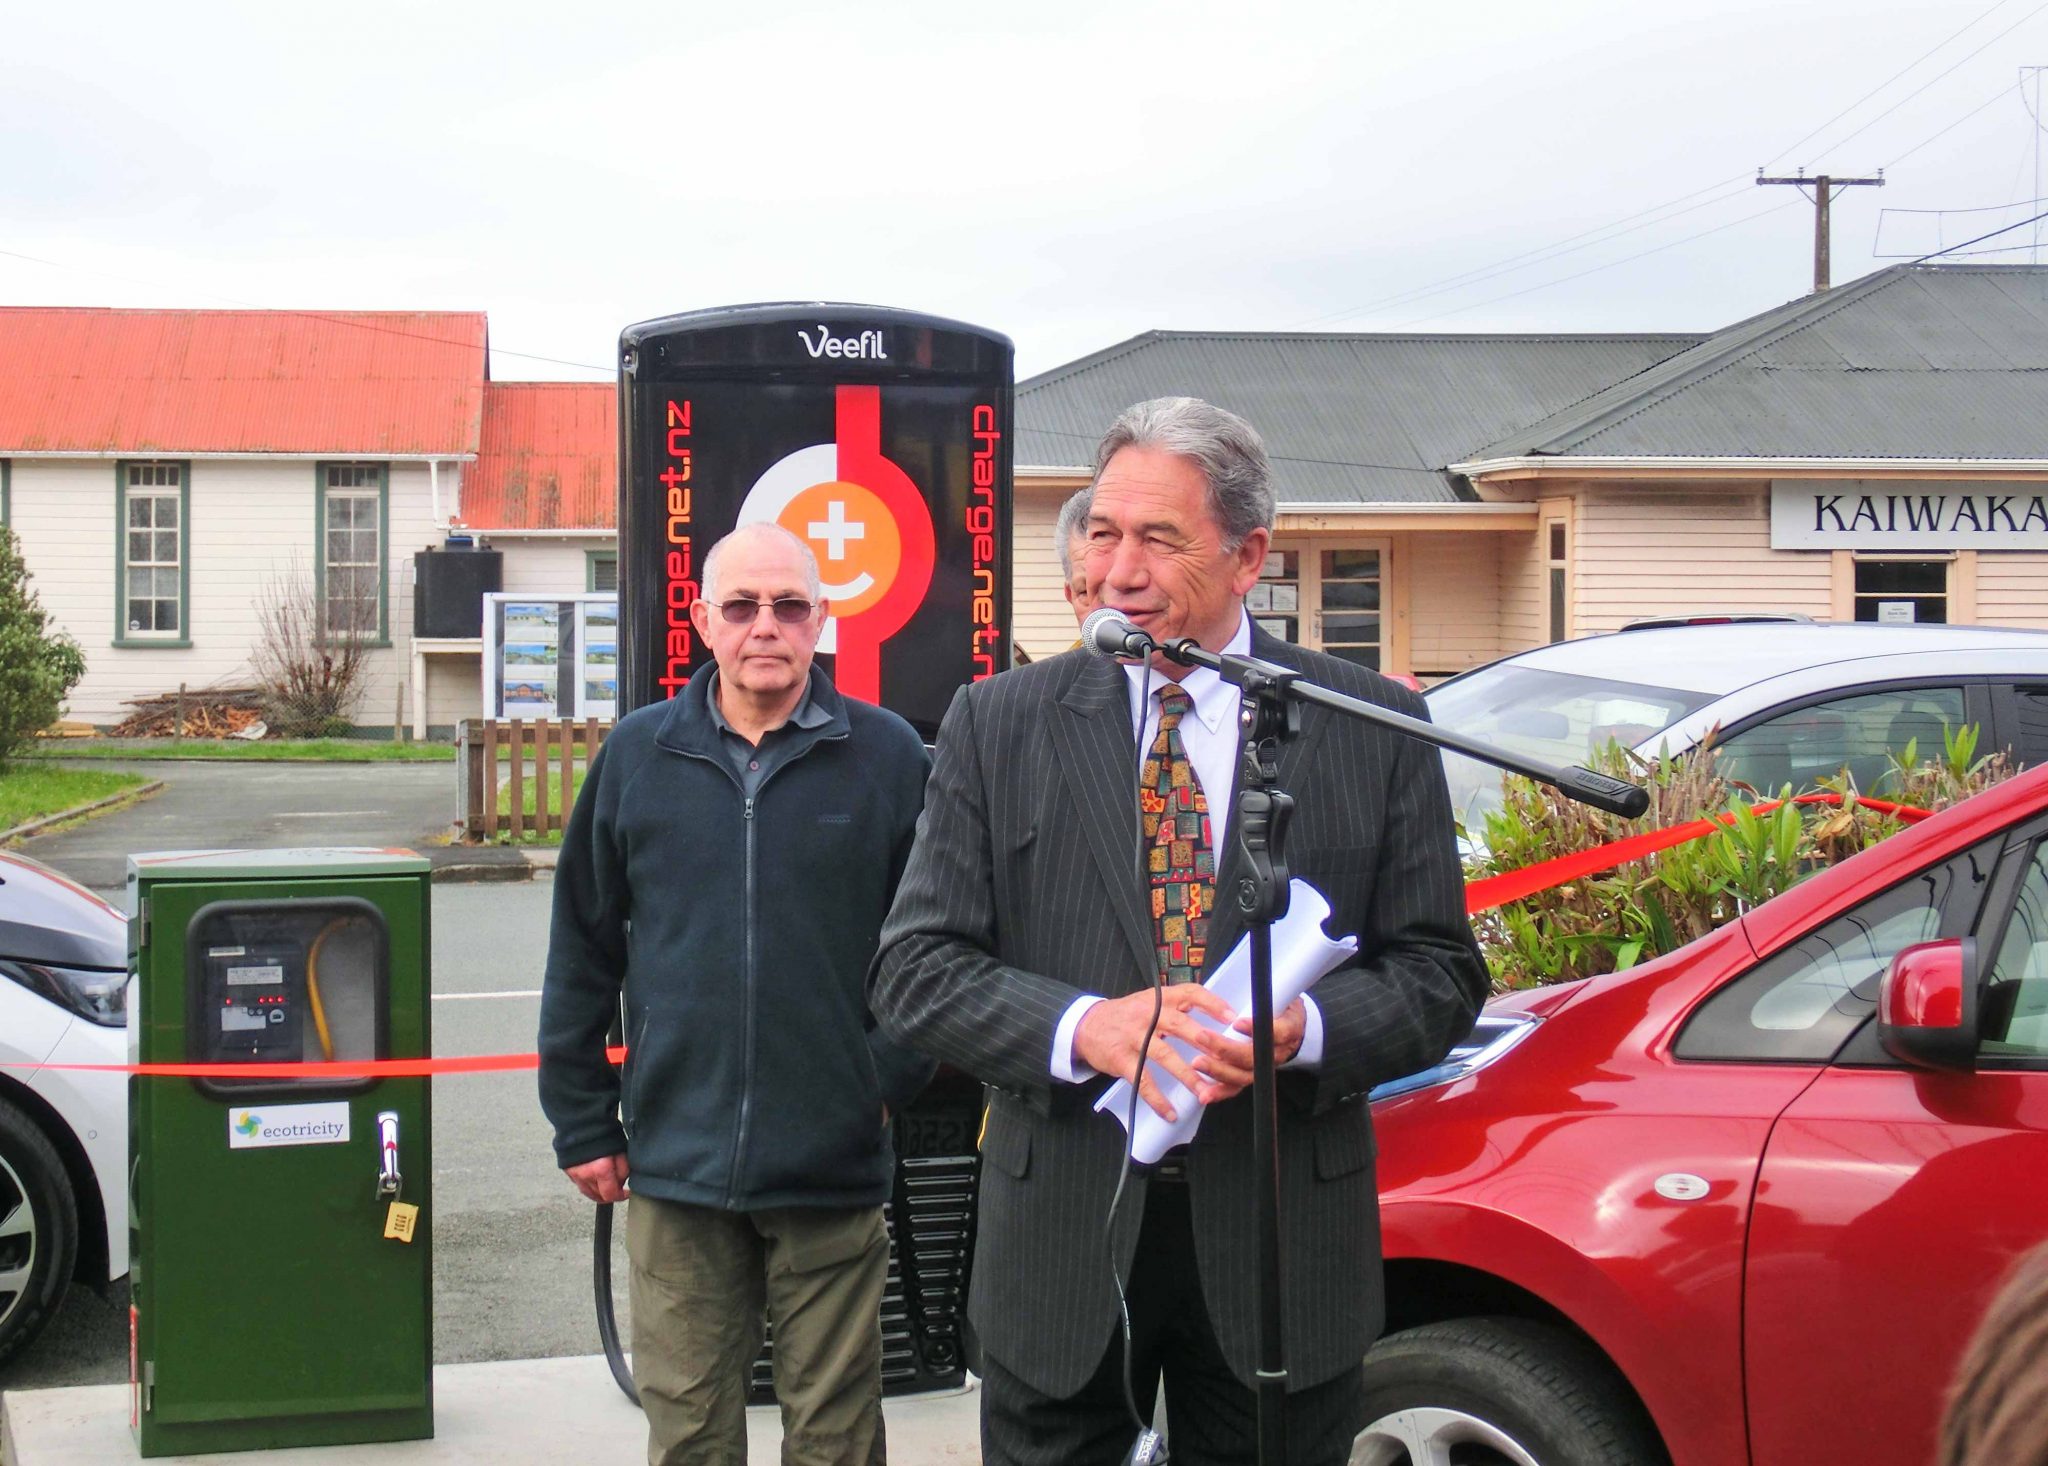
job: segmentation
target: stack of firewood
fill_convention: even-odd
[[[111,731],[115,737],[158,737],[219,738],[237,735],[262,720],[261,689],[250,687],[228,688],[211,687],[189,691],[165,693],[127,700],[134,713]],[[182,705],[182,729],[178,726]]]

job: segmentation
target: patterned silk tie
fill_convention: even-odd
[[[1161,711],[1158,732],[1147,754],[1139,799],[1151,889],[1150,896],[1161,975],[1166,983],[1201,980],[1214,886],[1214,861],[1209,837],[1208,804],[1189,760],[1179,726],[1192,701],[1182,688],[1170,685],[1159,691]]]

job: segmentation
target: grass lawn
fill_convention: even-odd
[[[537,793],[543,793],[550,813],[551,831],[544,839],[535,833],[530,823],[518,844],[559,844],[564,818],[560,793],[558,765],[551,764],[544,790],[537,791],[532,766],[528,764],[521,803],[522,812],[529,822],[535,817],[537,809]],[[508,777],[499,780],[499,809],[504,810],[510,807],[510,783]],[[583,782],[585,769],[578,765],[572,772],[571,809]],[[513,843],[508,833],[498,837],[495,843],[508,844]]]
[[[345,739],[287,740],[101,739],[50,739],[39,743],[24,757],[48,759],[136,759],[159,758],[256,761],[381,762],[452,762],[457,755],[453,745],[436,743],[399,743]]]
[[[0,830],[8,828],[119,793],[148,782],[138,774],[45,768],[18,760],[0,774]]]

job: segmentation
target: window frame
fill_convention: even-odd
[[[1977,988],[1979,1013],[1991,984],[1992,971],[2018,907],[2020,891],[2039,851],[2048,850],[2048,817],[2037,816],[2008,829],[1999,868],[1995,874],[1973,930],[1978,954]],[[2023,1072],[2048,1070],[2048,1054],[1985,1054],[1981,1024],[1974,1059],[1977,1072]]]
[[[1846,1067],[1905,1068],[1876,1044],[1876,996],[1868,998],[1868,1010],[1839,1032],[1827,1053],[1792,1054],[1701,1052],[1715,1038],[1705,1031],[1716,1016],[1709,1012],[1724,1001],[1736,1004],[1738,991],[1752,987],[1776,989],[1784,975],[1768,985],[1756,982],[1760,975],[1782,966],[1790,956],[1819,934],[1943,867],[1982,858],[1991,871],[1972,891],[1965,882],[1955,882],[1943,893],[1935,921],[1935,940],[1969,935],[1982,930],[1985,914],[1995,909],[2009,870],[2010,843],[2002,831],[1963,846],[1906,872],[1881,889],[1829,910],[1766,955],[1758,958],[1696,1001],[1681,1020],[1669,1045],[1673,1061],[1689,1065],[1770,1065],[1817,1068],[1835,1066]],[[1684,1051],[1690,1037],[1692,1052]]]
[[[129,458],[116,461],[114,600],[115,620],[113,647],[185,649],[191,647],[190,582],[193,548],[190,506],[191,488],[191,459]],[[131,632],[128,628],[128,507],[130,498],[129,471],[138,467],[167,467],[177,469],[179,513],[178,607],[179,625],[175,633]],[[169,497],[168,488],[150,485],[142,491],[153,497]]]
[[[1957,553],[1953,551],[1932,551],[1921,553],[1894,551],[1874,552],[1858,551],[1851,554],[1849,573],[1847,620],[1864,624],[1964,624],[1957,621],[1958,594]],[[1860,568],[1866,565],[1887,564],[1940,565],[1942,569],[1942,589],[1938,596],[1943,610],[1943,620],[1938,623],[1917,620],[1907,623],[1864,622],[1858,613],[1863,602],[1890,599],[1932,600],[1938,598],[1931,594],[1863,592],[1857,589],[1856,582]]]
[[[1895,682],[1841,688],[1788,702],[1744,719],[1728,729],[1716,731],[1712,741],[1717,750],[1758,729],[1798,713],[1827,708],[1844,701],[1900,693],[1930,693],[1954,690],[1959,693],[1963,712],[1958,727],[1977,726],[1981,745],[1992,741],[1995,711],[1990,696],[1990,678],[1982,674],[1928,679],[1924,677],[1902,679]],[[1872,798],[1886,798],[1892,791],[1872,789],[1858,791]],[[1921,750],[1926,757],[1939,757],[1943,750],[1938,746]],[[1778,791],[1757,789],[1759,798],[1775,798]],[[1808,791],[1795,788],[1795,794]]]
[[[617,594],[620,552],[615,548],[610,550],[585,549],[586,569],[586,593],[601,594]],[[600,562],[609,560],[613,569],[614,586],[608,593],[597,584],[597,572]]]
[[[1296,574],[1289,583],[1283,576],[1273,580],[1297,586],[1297,608],[1294,612],[1246,610],[1246,615],[1256,627],[1262,618],[1293,616],[1296,626],[1295,644],[1330,655],[1323,632],[1323,614],[1366,614],[1363,610],[1324,607],[1322,557],[1326,553],[1370,553],[1378,556],[1378,607],[1370,613],[1379,617],[1378,637],[1371,644],[1379,655],[1376,670],[1384,673],[1407,670],[1395,662],[1397,634],[1404,638],[1401,658],[1407,658],[1405,632],[1399,631],[1396,610],[1396,537],[1391,535],[1339,535],[1291,530],[1275,533],[1269,544],[1269,553],[1295,553],[1298,557]],[[1338,642],[1339,646],[1364,646],[1363,642]],[[1343,582],[1353,577],[1331,577],[1332,581]]]
[[[389,526],[389,464],[385,462],[352,460],[319,460],[315,465],[315,499],[314,582],[315,602],[324,623],[326,608],[328,505],[331,496],[366,496],[374,491],[377,499],[377,614],[375,635],[358,638],[357,645],[372,649],[389,647],[389,575],[390,559]],[[333,469],[372,469],[378,478],[374,488],[367,486],[331,487],[327,479]]]
[[[1713,742],[1717,746],[1764,723],[1794,713],[1826,705],[1845,698],[1938,687],[1961,687],[1964,700],[1964,724],[1979,727],[1981,751],[1985,751],[1997,728],[1994,689],[2002,674],[1973,673],[1955,676],[1924,674],[1897,677],[1828,689],[1794,697],[1749,714],[1713,733]]]

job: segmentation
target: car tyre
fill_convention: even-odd
[[[0,1363],[7,1361],[38,1335],[56,1313],[72,1277],[77,1247],[78,1215],[72,1184],[61,1159],[44,1132],[20,1109],[0,1099]]]
[[[1514,1318],[1473,1318],[1423,1325],[1382,1338],[1365,1357],[1365,1427],[1355,1439],[1350,1466],[1661,1466],[1668,1458],[1638,1402],[1606,1361],[1584,1341],[1561,1329]]]

